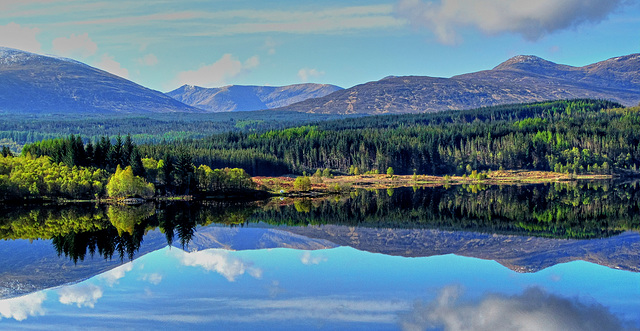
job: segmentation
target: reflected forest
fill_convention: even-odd
[[[630,230],[640,231],[640,187],[637,183],[587,183],[583,182],[512,186],[461,185],[449,187],[407,188],[380,190],[358,190],[348,195],[317,198],[278,198],[250,203],[221,201],[177,202],[164,201],[136,206],[90,204],[48,205],[1,206],[0,237],[4,239],[51,240],[59,255],[67,257],[75,262],[97,254],[105,259],[133,259],[148,231],[158,230],[164,234],[168,245],[187,247],[198,227],[211,225],[237,227],[254,226],[282,226],[339,225],[378,228],[420,228],[534,236],[551,238],[584,239],[608,237]]]

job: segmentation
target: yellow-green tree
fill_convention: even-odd
[[[294,184],[294,189],[300,191],[309,191],[311,188],[311,181],[309,177],[307,176],[300,176],[295,179]]]
[[[388,167],[387,171],[386,172],[388,176],[394,176],[395,173],[393,168],[392,167]]]
[[[198,184],[198,188],[202,191],[207,191],[211,192],[216,191],[241,190],[248,190],[255,189],[256,185],[253,181],[250,175],[246,173],[243,169],[237,168],[212,169],[205,165],[200,165],[196,170],[196,177]]]
[[[110,197],[118,198],[131,197],[136,197],[149,198],[153,196],[155,191],[154,185],[146,182],[143,178],[134,175],[131,167],[129,166],[123,170],[118,166],[115,173],[111,176],[107,185],[107,192]]]

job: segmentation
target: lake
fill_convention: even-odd
[[[349,195],[306,199],[280,198],[255,202],[166,202],[136,206],[109,206],[92,204],[0,206],[0,246],[0,329],[119,329],[322,330],[635,330],[640,329],[640,188],[639,184],[602,182],[511,186],[476,185],[353,192]]]

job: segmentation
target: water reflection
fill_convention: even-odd
[[[66,305],[75,305],[79,308],[86,307],[94,308],[97,301],[99,299],[103,296],[103,291],[101,287],[91,284],[83,284],[81,285],[70,286],[62,288],[58,293],[59,295],[59,302]]]
[[[100,278],[105,280],[108,286],[112,286],[117,285],[120,279],[124,278],[127,272],[130,272],[133,268],[133,263],[130,262],[114,268],[100,275]]]
[[[11,208],[0,221],[0,237],[4,239],[51,239],[58,253],[76,262],[97,254],[105,258],[133,259],[148,231],[157,228],[164,234],[167,243],[187,248],[194,235],[196,227],[214,224],[241,226],[258,223],[280,226],[301,226],[329,224],[375,228],[460,230],[484,233],[512,234],[542,237],[582,239],[608,237],[630,230],[640,230],[640,189],[634,184],[610,185],[606,183],[575,184],[564,184],[492,187],[478,186],[460,186],[449,188],[395,189],[392,195],[385,191],[357,191],[348,196],[328,197],[317,199],[281,199],[252,203],[211,202],[197,203],[179,202],[127,206],[81,205]]]
[[[186,253],[178,250],[173,253],[176,258],[182,265],[202,268],[203,270],[215,272],[225,277],[228,281],[233,282],[237,277],[247,273],[258,279],[262,277],[262,269],[253,267],[252,263],[234,257],[224,250],[212,250],[198,251],[190,253]]]
[[[44,315],[45,312],[42,305],[46,298],[46,294],[43,292],[37,292],[25,296],[1,300],[0,301],[0,315],[5,318],[11,318],[18,321],[22,321],[31,316],[39,316]]]
[[[248,203],[214,201],[197,203],[183,202],[167,202],[134,206],[75,204],[63,206],[0,207],[0,235],[2,239],[17,239],[0,241],[0,297],[15,296],[99,276],[101,283],[64,293],[58,303],[78,308],[96,306],[107,297],[110,289],[120,287],[133,271],[133,263],[121,263],[170,246],[178,247],[166,254],[182,268],[196,269],[220,277],[227,283],[240,283],[247,278],[265,282],[260,288],[266,298],[279,298],[288,294],[290,282],[286,277],[269,279],[261,261],[248,259],[227,250],[256,250],[266,248],[296,248],[295,264],[321,270],[335,263],[324,250],[341,246],[353,247],[361,251],[407,257],[425,257],[452,254],[494,261],[518,273],[538,273],[563,263],[582,260],[616,269],[640,272],[640,189],[634,184],[611,185],[605,184],[551,184],[514,187],[459,186],[448,188],[401,189],[376,191],[358,191],[346,196],[330,196],[318,199],[278,199]],[[150,271],[136,277],[146,287],[162,287],[172,282],[165,273]],[[35,316],[41,312],[35,307],[23,302],[17,311],[0,305],[2,316]],[[345,262],[343,268],[351,268],[353,263]],[[31,297],[31,302],[45,298]],[[215,252],[208,248],[223,248]]]
[[[370,253],[343,247],[326,250],[307,252],[290,249],[231,251],[216,249],[188,252],[175,248],[166,248],[150,253],[107,273],[76,284],[42,291],[19,298],[0,300],[3,328],[57,329],[65,325],[73,325],[78,328],[168,329],[185,328],[196,330],[220,329],[327,330],[594,330],[636,330],[640,323],[639,311],[640,280],[638,274],[580,262],[557,265],[535,274],[523,274],[512,271],[493,262],[451,255],[410,259]],[[305,263],[304,259],[321,261],[317,264]]]
[[[538,287],[527,288],[523,293],[512,295],[493,293],[486,294],[477,301],[467,301],[461,298],[461,288],[456,286],[450,286],[442,289],[436,299],[428,303],[417,302],[409,313],[402,313],[399,320],[402,330],[409,331],[436,330],[484,330],[488,331],[503,330],[571,330],[592,331],[608,330],[612,331],[621,330],[638,330],[631,325],[624,323],[607,308],[597,303],[585,303],[578,300],[552,294]]]

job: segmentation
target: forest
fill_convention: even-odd
[[[86,199],[139,197],[150,198],[156,195],[171,196],[205,194],[215,192],[219,193],[240,192],[251,194],[255,188],[255,184],[243,169],[233,168],[212,169],[205,165],[195,167],[190,156],[185,151],[175,155],[168,154],[158,161],[152,158],[142,158],[137,146],[129,134],[124,138],[117,136],[113,144],[110,138],[102,137],[95,143],[89,142],[85,144],[79,136],[70,135],[69,137],[45,140],[25,145],[20,156],[16,156],[5,148],[0,156],[0,200],[67,199]]]
[[[289,128],[235,131],[214,134],[202,139],[180,139],[149,144],[136,144],[132,135],[103,136],[90,138],[72,134],[63,138],[47,139],[24,145],[19,156],[6,146],[2,146],[0,160],[0,199],[59,197],[76,199],[85,198],[168,195],[191,195],[255,189],[251,176],[275,176],[316,172],[320,169],[338,174],[379,173],[445,175],[459,175],[504,169],[527,169],[574,174],[606,174],[637,176],[640,165],[640,107],[626,108],[610,101],[581,99],[489,107],[479,109],[423,114],[376,116],[315,122]]]
[[[103,115],[97,114],[90,117],[70,114],[66,115],[19,115],[3,114],[0,123],[0,144],[9,147],[13,153],[19,153],[24,145],[47,139],[52,139],[74,135],[80,135],[87,141],[98,141],[103,136],[108,136],[114,138],[118,135],[130,135],[135,143],[146,143],[150,144],[183,139],[200,139],[215,133],[275,130],[332,119],[338,119],[339,115],[331,115],[296,113],[281,111],[251,111],[249,112],[231,112],[200,114],[185,114],[123,115]]]
[[[357,168],[360,173],[371,171],[383,173],[390,167],[398,174],[460,175],[474,171],[509,169],[530,169],[565,173],[636,174],[640,163],[640,108],[624,108],[616,103],[600,100],[563,100],[547,102],[490,107],[472,110],[406,115],[375,116],[319,122],[286,129],[261,132],[230,132],[218,134],[202,139],[188,139],[140,146],[141,154],[155,158],[179,151],[187,151],[195,164],[204,164],[212,168],[229,167],[243,168],[252,175],[272,175],[312,173],[319,169],[329,168],[338,173],[347,174]]]

